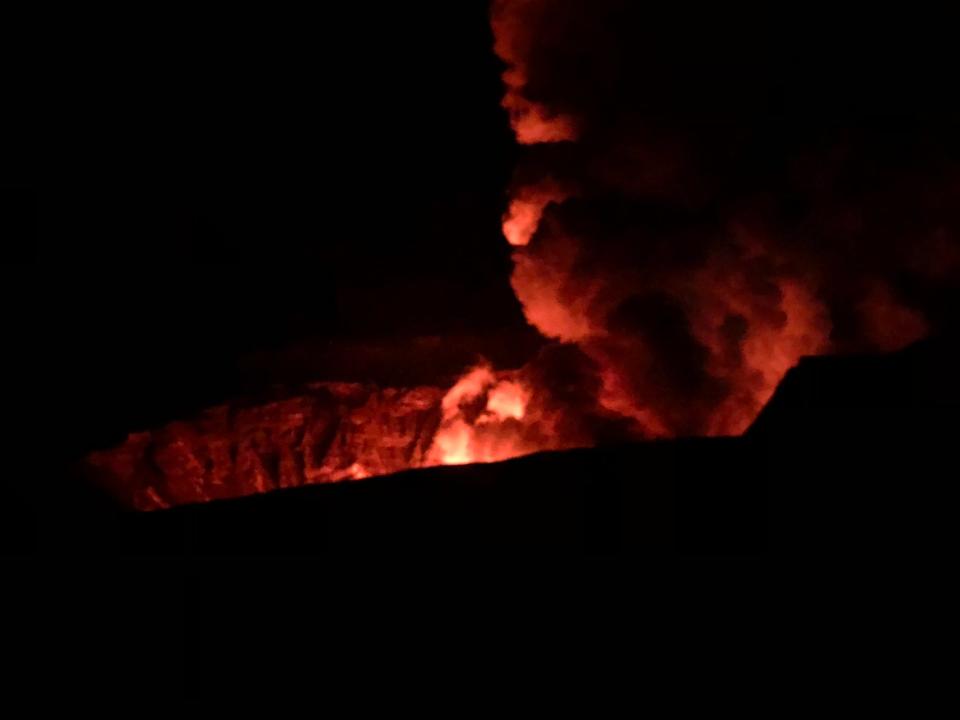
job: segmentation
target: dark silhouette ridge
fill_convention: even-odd
[[[743,440],[763,465],[771,499],[771,539],[773,546],[801,552],[846,548],[868,551],[905,551],[930,552],[946,550],[952,543],[952,511],[956,497],[956,458],[953,450],[960,419],[960,348],[955,337],[922,341],[901,351],[887,355],[807,358],[789,373]]]

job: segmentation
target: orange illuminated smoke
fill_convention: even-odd
[[[549,204],[562,202],[572,195],[570,191],[551,179],[547,179],[535,184],[523,186],[514,192],[503,220],[503,232],[509,244],[519,247],[528,245],[539,226],[545,209]]]
[[[502,76],[506,91],[501,105],[508,111],[512,128],[519,143],[526,145],[574,140],[577,136],[576,122],[570,115],[551,112],[545,105],[529,98],[525,92],[528,82],[526,63],[530,55],[532,37],[524,29],[537,20],[544,10],[541,3],[519,2],[508,0],[495,0],[492,8],[491,19],[495,40],[495,52],[508,66]]]
[[[540,451],[592,445],[608,440],[738,434],[747,429],[785,374],[801,357],[835,350],[831,309],[846,301],[846,319],[856,318],[859,336],[847,346],[894,351],[928,332],[926,317],[900,303],[894,284],[860,271],[854,287],[835,293],[836,276],[847,279],[847,268],[830,267],[800,236],[787,243],[761,219],[747,221],[700,199],[698,183],[679,182],[696,152],[679,152],[641,132],[643,117],[596,125],[582,95],[565,93],[566,83],[552,77],[551,58],[571,48],[585,78],[608,67],[605,62],[581,63],[589,43],[579,43],[582,14],[594,3],[554,3],[547,0],[494,0],[491,13],[496,53],[505,65],[503,102],[518,145],[529,146],[511,188],[501,227],[514,263],[510,283],[529,325],[551,342],[526,366],[504,371],[479,361],[449,387],[381,388],[347,384],[319,384],[302,396],[248,408],[212,408],[196,420],[130,436],[120,448],[90,455],[89,464],[135,508],[154,509],[305,484],[354,480],[421,467],[498,461]],[[933,280],[960,273],[960,251],[939,230],[910,263]],[[844,232],[856,232],[856,224],[839,223]]]

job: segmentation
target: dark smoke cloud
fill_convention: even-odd
[[[594,397],[599,406],[634,420],[639,434],[664,435],[742,431],[784,373],[802,355],[831,351],[895,349],[949,321],[960,265],[960,150],[946,39],[934,18],[919,29],[899,18],[789,17],[675,7],[668,11],[625,0],[498,0],[491,11],[498,53],[507,65],[505,106],[525,151],[511,189],[515,270],[512,283],[531,323],[547,336],[576,344],[598,367],[603,384]],[[905,45],[919,31],[924,43]]]

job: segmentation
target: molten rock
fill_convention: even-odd
[[[147,510],[264,492],[275,489],[382,475],[423,465],[441,419],[442,390],[430,387],[378,389],[367,385],[340,383],[314,384],[302,395],[247,408],[223,405],[209,409],[193,421],[172,423],[159,430],[131,434],[125,443],[114,449],[92,453],[86,461],[96,480],[132,508]]]

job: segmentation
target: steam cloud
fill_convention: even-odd
[[[960,275],[960,247],[956,242],[960,191],[955,132],[929,120],[943,108],[916,103],[902,113],[908,80],[894,87],[868,51],[867,74],[855,75],[843,51],[850,38],[831,44],[778,36],[769,25],[762,32],[730,16],[671,16],[625,0],[494,0],[491,16],[497,54],[506,65],[504,105],[519,143],[526,146],[511,189],[503,233],[514,248],[512,284],[529,322],[544,335],[567,345],[594,377],[593,392],[579,403],[580,415],[623,420],[634,437],[737,433],[746,429],[784,374],[802,355],[859,350],[892,350],[916,340],[937,326],[936,306]]]

